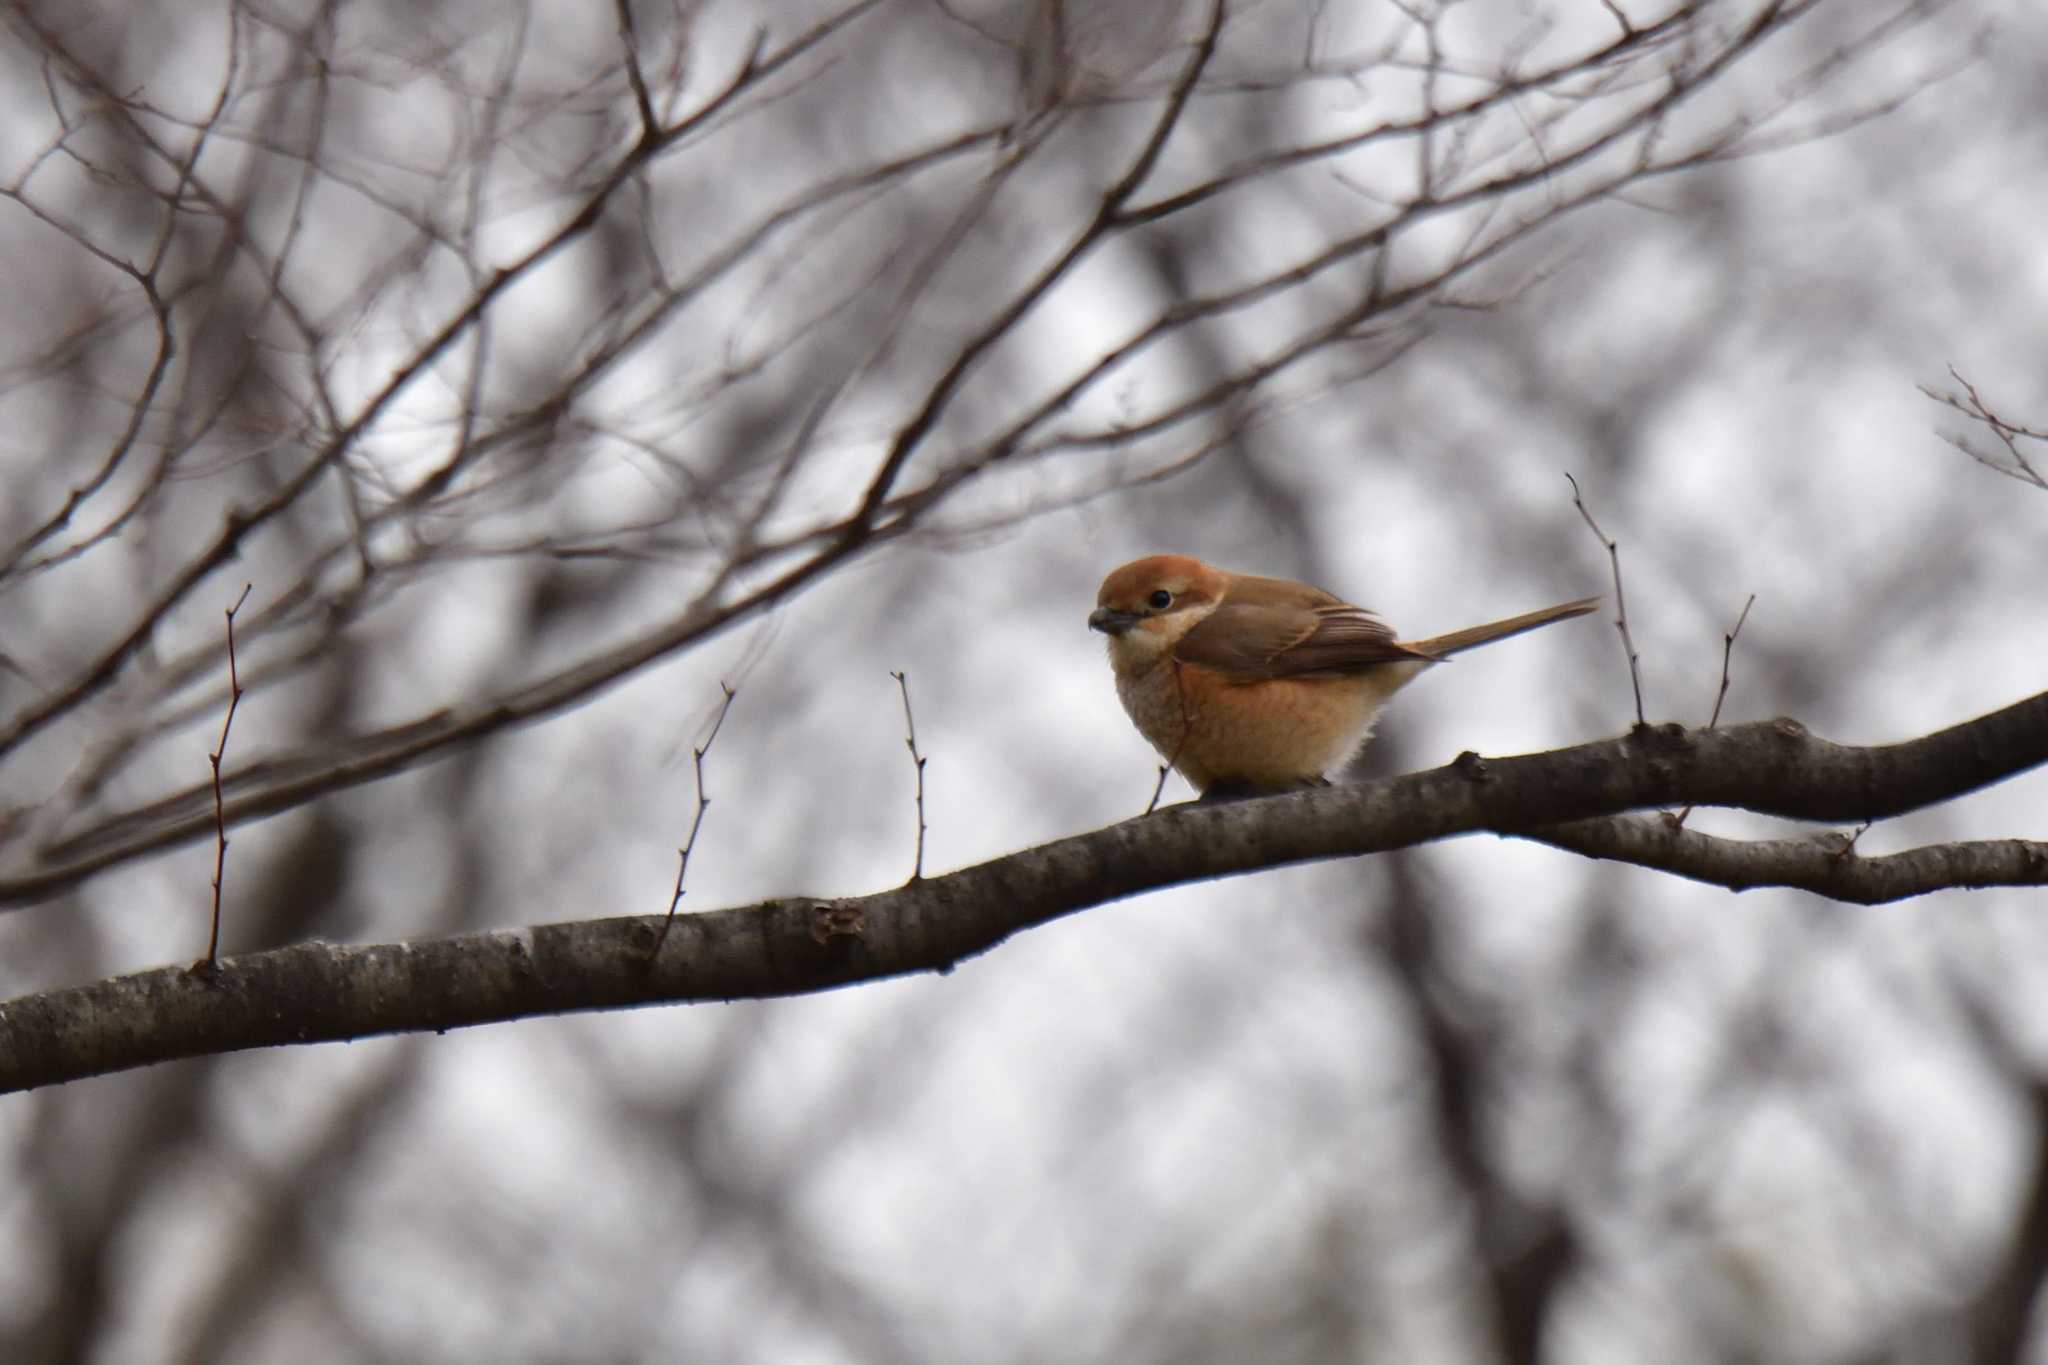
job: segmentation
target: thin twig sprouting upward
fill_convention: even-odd
[[[1733,646],[1746,619],[1756,599],[1753,592],[1748,597],[1732,628],[1724,634],[1724,651],[1721,677],[1714,705],[1706,728],[1710,730],[1716,727],[1730,684],[1730,665]]]
[[[1166,781],[1191,733],[1192,723],[1183,686],[1179,660],[1170,660],[1181,720],[1181,732],[1174,749],[1160,766],[1154,791],[1143,814],[1149,815],[1157,808]]]
[[[617,0],[616,9],[627,77],[641,124],[641,143],[649,146],[659,140],[661,129],[641,65],[638,50],[638,40],[629,0]]]
[[[703,743],[692,749],[696,794],[696,808],[685,843],[678,849],[679,859],[678,871],[667,915],[649,953],[650,962],[658,958],[675,918],[683,895],[687,866],[710,801],[705,789],[704,774],[704,760],[724,723],[736,696],[736,689],[721,680],[722,702]]]
[[[1710,731],[1716,727],[1731,683],[1730,669],[1733,646],[1756,599],[1753,593],[1748,596],[1732,628],[1724,633],[1724,646],[1721,676],[1714,704],[1705,728]],[[1695,807],[1687,804],[1672,820],[1673,827],[1682,826]]]
[[[1566,476],[1573,489],[1575,505],[1591,531],[1606,549],[1610,557],[1617,607],[1616,625],[1626,654],[1634,697],[1637,728],[1646,725],[1638,654],[1634,646],[1627,618],[1617,543],[1601,530],[1584,502],[1576,479],[1567,471]]]
[[[229,841],[226,832],[222,778],[222,766],[230,732],[243,692],[239,679],[234,636],[234,619],[254,586],[246,583],[241,593],[225,613],[227,654],[230,677],[230,698],[218,746],[209,755],[216,822],[216,865],[212,881],[212,904],[210,933],[206,955],[193,969],[203,973],[212,973],[217,962],[222,914],[222,891],[226,855]]]
[[[1600,0],[1604,7],[1620,26],[1622,36],[1624,40],[1634,37],[1638,31],[1628,17],[1614,0]]]
[[[919,753],[916,741],[913,716],[905,672],[892,670],[889,675],[897,681],[902,697],[906,720],[907,746],[914,762],[916,781],[917,836],[914,867],[910,883],[922,881],[922,863],[927,829],[924,796],[924,772],[927,758]]]

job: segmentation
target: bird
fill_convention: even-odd
[[[1231,572],[1182,554],[1155,554],[1123,565],[1104,578],[1087,625],[1105,635],[1118,696],[1139,733],[1208,801],[1326,785],[1365,745],[1380,711],[1393,694],[1429,667],[1458,652],[1594,611],[1602,598],[1579,599],[1447,634],[1404,642],[1375,614],[1307,583]]]

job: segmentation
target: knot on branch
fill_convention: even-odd
[[[822,902],[812,906],[811,937],[821,946],[827,945],[836,938],[844,937],[865,940],[865,912],[860,906]]]
[[[1629,738],[1641,747],[1669,752],[1687,751],[1696,746],[1691,730],[1675,722],[1655,723],[1639,722],[1631,728]]]

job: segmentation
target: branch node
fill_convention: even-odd
[[[1854,854],[1859,840],[1871,827],[1872,821],[1866,820],[1848,835],[1837,835],[1838,844],[1829,854],[1830,862],[1840,865]]]
[[[864,910],[858,904],[839,904],[820,902],[812,906],[811,937],[821,946],[828,946],[834,939],[846,937],[864,941],[866,925]]]

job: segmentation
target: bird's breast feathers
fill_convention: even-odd
[[[1221,778],[1277,787],[1328,776],[1343,766],[1363,744],[1387,699],[1427,664],[1411,659],[1345,677],[1285,678],[1246,684],[1200,665],[1182,665],[1162,658],[1154,668],[1117,671],[1119,699],[1145,739],[1200,790]]]

